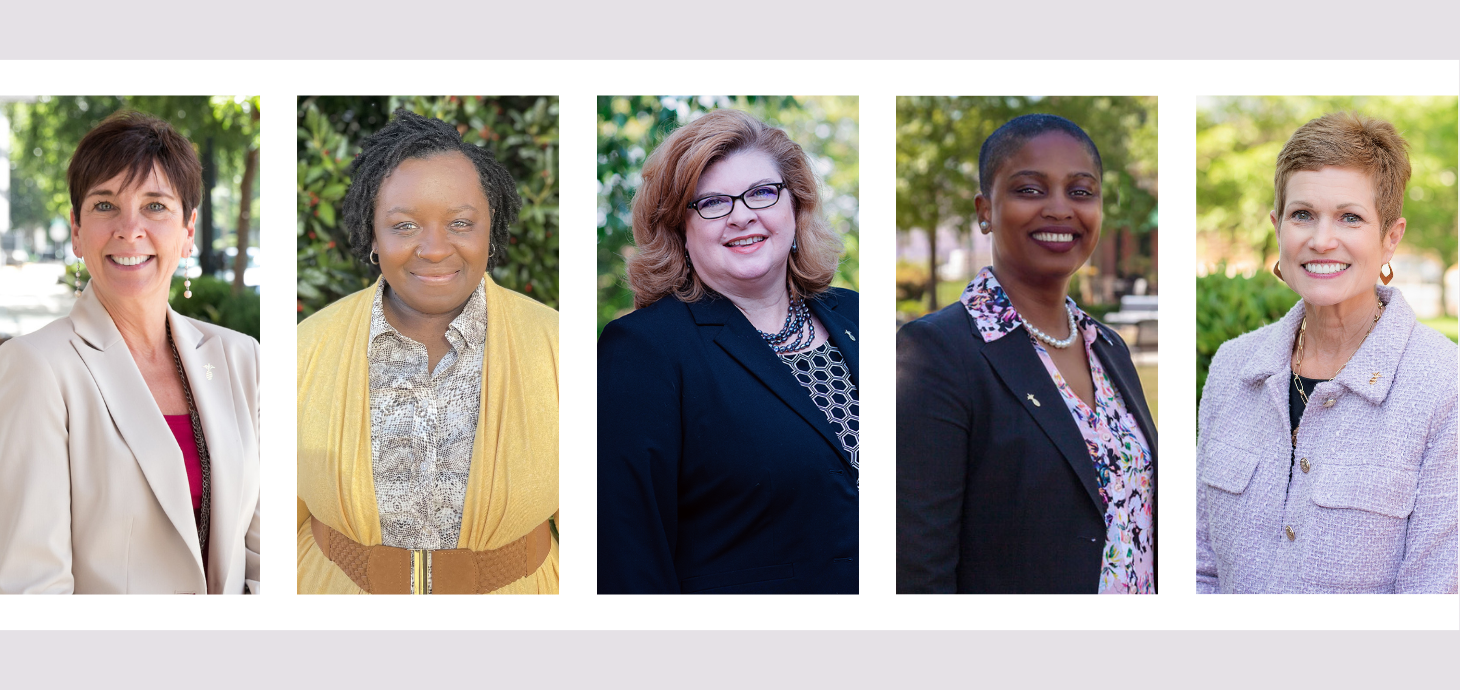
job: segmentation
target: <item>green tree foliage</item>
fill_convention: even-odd
[[[1141,238],[1157,227],[1157,103],[1155,97],[949,97],[917,96],[897,98],[897,227],[899,232],[919,231],[931,234],[935,228],[953,226],[966,235],[977,223],[974,200],[979,191],[978,156],[983,142],[1000,126],[1017,116],[1034,113],[1046,113],[1068,118],[1086,131],[1099,149],[1104,167],[1103,242],[1117,229],[1129,229]],[[1147,256],[1121,267],[1124,277],[1144,276],[1152,285],[1157,281]],[[922,293],[934,294],[936,251],[926,274],[930,284]]]
[[[1391,121],[1409,143],[1412,172],[1403,211],[1408,223],[1402,247],[1436,253],[1447,266],[1455,263],[1457,220],[1457,99],[1453,97],[1230,97],[1206,99],[1198,104],[1196,145],[1197,159],[1197,232],[1212,240],[1207,247],[1227,247],[1227,254],[1199,257],[1208,265],[1239,258],[1236,253],[1250,253],[1260,266],[1270,266],[1275,260],[1278,248],[1269,216],[1275,202],[1273,183],[1277,155],[1292,133],[1303,124],[1326,113],[1349,110]]]
[[[558,138],[558,99],[550,96],[485,97],[477,96],[400,97],[396,96],[332,97],[301,97],[298,109],[297,315],[300,320],[343,296],[370,286],[378,273],[350,255],[348,232],[339,225],[339,206],[349,185],[349,164],[358,153],[360,142],[388,122],[392,112],[399,107],[455,124],[466,142],[487,148],[507,167],[516,181],[524,203],[517,224],[511,229],[507,255],[491,273],[497,284],[523,293],[555,309],[558,304],[558,235],[559,213]]]
[[[598,97],[598,222],[597,255],[598,277],[598,330],[633,308],[633,295],[627,288],[624,266],[624,254],[634,251],[630,205],[641,181],[640,171],[647,156],[676,128],[715,108],[737,108],[783,130],[807,152],[824,184],[822,194],[828,223],[842,236],[845,250],[834,285],[856,290],[859,280],[858,209],[858,101],[856,97],[656,96]]]

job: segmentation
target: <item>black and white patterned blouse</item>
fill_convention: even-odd
[[[481,398],[482,371],[486,332],[486,305],[483,287],[477,287],[460,315],[450,323],[445,336],[451,348],[429,373],[427,348],[396,331],[385,319],[382,305],[384,281],[374,297],[368,354],[370,388],[372,471],[384,545],[409,549],[451,549],[457,546]]]
[[[826,416],[841,444],[848,454],[853,470],[859,470],[859,440],[858,393],[849,368],[842,353],[828,340],[818,347],[798,353],[780,354],[781,358],[792,370],[798,382],[808,390],[813,402]]]

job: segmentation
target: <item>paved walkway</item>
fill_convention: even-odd
[[[0,333],[9,336],[23,335],[35,331],[56,319],[68,314],[75,300],[73,287],[56,283],[66,270],[62,262],[49,262],[0,266]]]

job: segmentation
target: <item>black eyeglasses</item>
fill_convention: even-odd
[[[703,219],[710,220],[724,217],[732,213],[735,200],[741,201],[747,208],[755,210],[767,208],[774,205],[778,202],[781,190],[785,188],[785,183],[778,182],[755,186],[738,196],[718,195],[703,197],[688,204],[687,208],[695,210]]]

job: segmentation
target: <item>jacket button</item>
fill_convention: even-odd
[[[1285,532],[1286,536],[1289,541],[1296,541],[1296,533],[1294,529],[1290,526],[1285,526]]]
[[[1326,400],[1324,404],[1324,407],[1330,407],[1334,406],[1335,400],[1331,398],[1327,400]]]
[[[1300,462],[1300,467],[1303,473],[1309,473],[1311,466],[1309,460],[1306,458],[1302,458]]]

